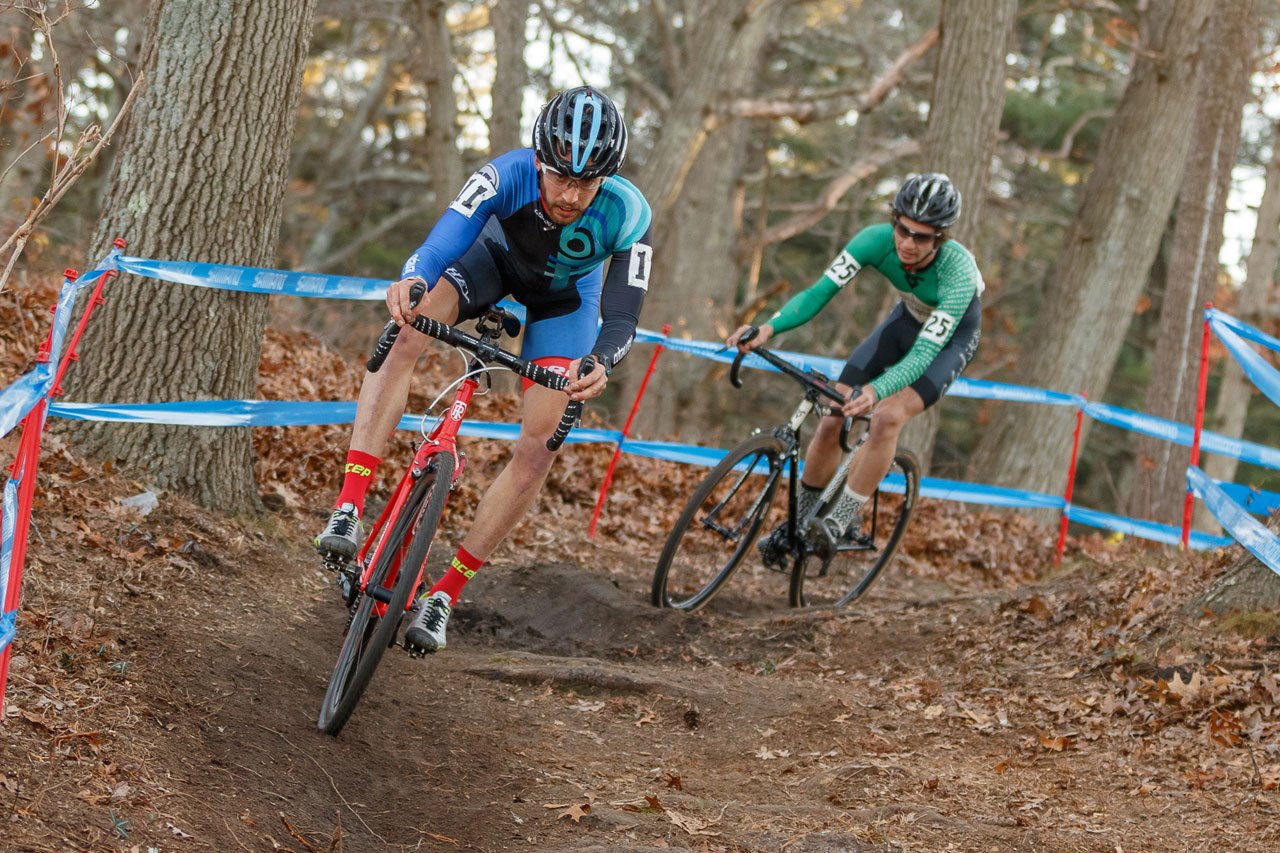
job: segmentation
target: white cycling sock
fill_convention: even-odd
[[[835,506],[828,515],[827,518],[835,522],[842,533],[853,523],[868,500],[868,496],[862,495],[855,492],[846,484]]]

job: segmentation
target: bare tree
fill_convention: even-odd
[[[416,18],[421,25],[420,44],[414,63],[426,85],[429,107],[427,130],[427,162],[431,164],[431,177],[438,213],[442,213],[445,206],[462,185],[464,174],[462,155],[457,143],[458,127],[458,107],[453,85],[456,72],[449,29],[446,17],[448,6],[447,0],[415,0]]]
[[[1017,0],[944,0],[940,19],[941,44],[935,72],[921,170],[946,172],[960,191],[963,203],[962,216],[952,234],[972,250],[983,219],[992,160],[1005,99],[1006,59],[1010,38],[1017,13]],[[900,439],[901,445],[915,449],[928,470],[940,419],[937,406],[909,422]]]
[[[1031,339],[1025,344],[1023,379],[1029,384],[1067,392],[1086,392],[1096,400],[1109,382],[1134,305],[1145,280],[1178,189],[1192,126],[1185,118],[1193,112],[1201,36],[1212,3],[1202,0],[1152,5],[1143,44],[1121,102],[1105,130],[1083,201],[1067,232],[1058,267]],[[1057,407],[1009,405],[1001,406],[983,434],[971,463],[972,478],[1048,492],[1059,492],[1073,425],[1071,414]]]
[[[1144,410],[1152,415],[1189,423],[1195,414],[1202,306],[1213,297],[1220,271],[1218,256],[1222,241],[1222,223],[1239,141],[1244,103],[1249,92],[1257,28],[1253,0],[1239,0],[1218,8],[1205,32],[1193,134],[1178,201],[1170,261],[1165,282],[1155,350]],[[1130,514],[1171,524],[1181,518],[1188,454],[1183,446],[1139,435],[1135,439],[1136,468],[1130,500]]]
[[[1265,188],[1257,213],[1255,232],[1246,265],[1246,275],[1235,311],[1236,316],[1252,325],[1261,325],[1268,305],[1274,305],[1275,272],[1280,262],[1280,123],[1273,127],[1272,155],[1266,171]],[[1210,426],[1213,430],[1233,438],[1242,437],[1250,399],[1254,393],[1254,387],[1233,359],[1227,359]],[[1239,461],[1231,456],[1212,454],[1206,457],[1203,468],[1208,475],[1218,480],[1233,481]]]
[[[152,6],[142,67],[148,80],[115,161],[95,246],[100,250],[121,234],[143,255],[196,261],[264,265],[272,261],[280,221],[297,104],[315,0],[216,0],[174,0]],[[128,402],[252,397],[255,391],[260,343],[266,314],[266,298],[124,277],[109,289],[106,303],[88,327],[72,389],[78,398]],[[85,429],[85,449],[101,457],[117,459],[159,487],[180,491],[209,506],[242,512],[257,506],[249,430],[132,425],[99,426]]]
[[[495,55],[495,75],[492,92],[492,107],[489,122],[490,152],[495,155],[524,145],[520,125],[523,95],[528,78],[528,68],[524,55],[527,42],[526,32],[531,0],[491,0],[489,10],[490,20],[494,35]]]

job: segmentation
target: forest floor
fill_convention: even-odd
[[[1277,640],[1241,636],[1180,611],[1226,559],[1077,541],[1065,566],[1053,570],[1044,532],[1024,523],[925,503],[905,554],[860,603],[838,612],[791,611],[782,575],[742,573],[703,614],[652,609],[647,593],[660,534],[588,539],[563,519],[552,488],[552,511],[526,523],[469,586],[451,621],[449,650],[421,662],[393,649],[346,727],[336,739],[316,731],[315,717],[340,639],[345,610],[307,542],[324,516],[276,501],[271,513],[254,520],[220,517],[169,495],[147,516],[120,503],[142,485],[72,458],[55,435],[45,456],[0,744],[1,848],[18,851],[704,850],[709,851],[1004,850],[1275,850],[1280,844]]]
[[[654,561],[673,517],[704,471],[625,457],[595,540],[584,531],[610,448],[567,447],[539,506],[473,581],[453,614],[447,651],[417,662],[397,649],[388,654],[346,728],[335,738],[317,732],[315,719],[342,632],[345,610],[308,542],[323,522],[346,430],[319,427],[254,431],[266,513],[241,519],[198,508],[168,493],[148,515],[121,502],[147,488],[111,466],[79,459],[60,427],[46,437],[0,741],[0,849],[16,851],[600,851],[1265,850],[1280,849],[1280,648],[1274,616],[1215,621],[1187,609],[1234,554],[1182,555],[1094,536],[1070,541],[1066,562],[1053,565],[1051,533],[1026,519],[922,501],[900,558],[861,602],[835,613],[789,610],[783,576],[745,570],[702,614],[659,611],[647,603]],[[358,376],[355,365],[273,334],[264,353],[262,397],[349,399]],[[502,442],[470,441],[467,481],[453,496],[437,561],[447,558],[479,493],[508,452]],[[509,420],[512,403],[495,396],[480,417]],[[0,442],[0,458],[12,459],[14,436]],[[379,478],[394,481],[394,459]]]

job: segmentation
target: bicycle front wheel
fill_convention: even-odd
[[[330,677],[318,720],[319,730],[335,736],[340,732],[359,701],[386,649],[395,644],[400,622],[405,613],[421,568],[426,562],[451,486],[454,464],[453,455],[442,453],[435,456],[412,490],[401,512],[393,522],[364,590],[352,605],[352,615],[338,659]],[[379,617],[378,601],[386,604]]]
[[[846,535],[834,557],[827,564],[804,549],[793,566],[790,587],[790,602],[793,607],[839,607],[861,597],[893,558],[900,545],[910,516],[918,497],[920,464],[913,452],[899,449],[887,474],[894,493],[883,487],[876,491],[864,509],[861,527]],[[903,493],[895,493],[900,484]]]
[[[650,599],[654,606],[693,611],[705,605],[729,579],[742,562],[759,531],[770,507],[781,476],[786,449],[783,441],[772,435],[758,435],[737,446],[708,474],[692,496],[668,537],[655,571]]]

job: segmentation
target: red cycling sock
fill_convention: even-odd
[[[374,473],[382,460],[370,454],[355,450],[350,450],[347,456],[344,479],[335,507],[339,507],[346,503],[354,504],[358,512],[363,515],[365,498],[368,490],[373,483]]]
[[[450,567],[439,580],[429,589],[428,596],[438,591],[444,591],[449,594],[451,607],[456,603],[464,586],[486,562],[470,554],[465,548],[460,547]]]

